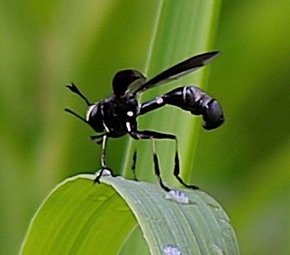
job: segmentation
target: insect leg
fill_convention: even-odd
[[[74,93],[78,95],[85,101],[88,106],[92,105],[89,101],[80,91],[73,82],[72,84],[71,82],[71,85],[66,85],[67,89],[68,88]]]
[[[101,139],[97,141],[97,144],[102,144],[102,148],[101,165],[102,167],[101,172],[102,175],[103,169],[109,169],[109,170],[111,169],[107,167],[106,160],[106,143],[108,138],[111,137],[112,137],[110,132],[107,133],[99,135],[94,135],[90,136],[91,141],[92,140],[94,140]],[[137,149],[135,149],[133,156],[133,161],[131,169],[132,169],[134,178],[137,182],[136,171],[135,173],[137,158]],[[100,182],[97,180],[99,180],[101,176],[95,180],[95,182]]]
[[[107,167],[106,158],[106,151],[107,137],[108,136],[104,135],[102,141],[102,148],[101,163],[102,169],[108,168]]]
[[[91,140],[95,140],[101,138],[98,142],[97,140],[97,144],[102,144],[103,140],[103,138],[106,134],[107,138],[109,136],[107,135],[108,133],[104,134],[98,135],[93,135],[89,137]]]
[[[82,117],[73,111],[67,108],[65,108],[65,111],[75,116],[81,120],[82,121],[86,123],[87,124],[89,124],[86,119]]]
[[[159,183],[162,189],[163,189],[167,192],[171,191],[169,190],[171,189],[166,186],[165,186],[162,180],[160,170],[158,158],[156,151],[155,144],[155,142],[153,138],[151,138],[152,144],[153,155],[153,159],[154,165],[155,173],[159,181]]]
[[[137,149],[135,149],[133,156],[133,163],[131,168],[133,173],[134,179],[134,180],[138,181],[136,174],[135,168],[136,170],[137,155]]]
[[[160,133],[152,131],[148,131],[146,130],[144,131],[131,131],[130,134],[134,139],[151,139],[152,143],[153,158],[154,168],[155,173],[159,181],[159,183],[162,189],[163,189],[167,192],[170,191],[170,188],[169,188],[163,183],[160,172],[160,169],[158,157],[156,152],[155,143],[154,139],[175,139],[173,135]]]
[[[94,183],[100,183],[100,179],[102,176],[104,170],[107,169],[110,171],[111,171],[111,169],[107,167],[106,156],[106,151],[107,137],[108,139],[107,135],[103,135],[103,137],[101,141],[102,141],[102,145],[101,162],[101,169],[99,173],[96,178],[95,177]]]
[[[179,155],[178,152],[178,142],[176,138],[176,145],[175,160],[174,171],[174,175],[179,182],[180,183],[184,186],[188,188],[195,189],[199,189],[198,187],[194,185],[190,185],[186,184],[180,176],[179,177],[180,171]]]
[[[71,85],[67,85],[66,87],[70,89],[73,93],[75,93],[81,97],[86,103],[89,107],[91,104],[88,100],[79,90],[75,85],[76,84],[71,83]],[[81,120],[82,121],[89,125],[88,121],[84,118],[79,115],[73,111],[69,109],[66,108],[65,111],[75,116]]]
[[[183,179],[179,176],[180,172],[180,163],[178,149],[178,141],[176,136],[170,134],[166,134],[152,131],[146,131],[148,130],[143,131],[135,131],[131,133],[135,133],[133,135],[130,133],[135,139],[152,139],[153,157],[155,172],[159,180],[160,185],[165,191],[169,191],[170,189],[163,184],[160,174],[160,170],[157,153],[156,154],[155,144],[153,139],[170,139],[175,141],[176,148],[175,150],[175,154],[174,175],[179,182],[183,185],[188,188],[194,189],[198,189],[198,187],[194,185],[189,185],[184,182]]]

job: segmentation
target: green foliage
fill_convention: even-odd
[[[230,216],[237,232],[241,253],[254,255],[263,254],[288,254],[290,249],[289,243],[290,233],[290,204],[286,201],[290,194],[290,157],[290,128],[289,110],[290,106],[290,78],[289,74],[290,62],[290,36],[288,32],[290,1],[254,1],[248,0],[243,2],[223,1],[222,10],[216,47],[223,53],[212,67],[208,90],[217,98],[219,98],[224,108],[226,121],[224,127],[218,132],[208,135],[203,133],[199,139],[199,145],[194,163],[196,168],[194,179],[202,179],[200,183],[207,186],[211,182],[210,192],[222,201]],[[206,174],[199,169],[204,169],[209,172]]]
[[[93,100],[100,100],[111,93],[111,78],[118,69],[135,68],[145,73],[148,77],[179,61],[202,51],[213,49],[222,50],[222,55],[211,64],[211,74],[206,91],[221,102],[225,112],[226,122],[224,126],[212,132],[201,131],[199,119],[175,109],[162,109],[140,119],[140,129],[150,128],[178,134],[183,176],[190,182],[198,185],[219,199],[227,210],[237,233],[242,254],[285,254],[289,251],[290,225],[289,217],[290,211],[288,200],[290,191],[289,130],[289,74],[290,44],[289,21],[290,3],[284,0],[272,1],[247,0],[240,2],[223,0],[216,44],[212,46],[215,30],[204,29],[206,23],[212,21],[216,27],[219,1],[163,1],[162,12],[158,1],[92,1],[14,1],[2,0],[0,7],[0,110],[0,129],[1,133],[0,152],[0,204],[0,254],[16,254],[32,217],[44,197],[55,185],[68,176],[85,171],[94,172],[98,166],[99,148],[85,137],[91,134],[91,130],[61,110],[68,106],[81,113],[85,111],[85,106],[65,89],[64,85],[73,81]],[[109,143],[108,160],[115,174],[130,168],[131,149],[127,147],[128,140],[123,138]],[[140,155],[137,174],[139,179],[155,181],[150,158],[151,152],[150,143],[138,143]],[[171,176],[173,148],[172,143],[164,141],[157,144],[164,180],[170,184],[175,185]],[[144,94],[144,100],[179,85],[191,84],[204,85],[207,78],[196,73],[168,86]],[[152,52],[148,49],[154,33],[156,37]],[[176,22],[186,18],[193,19],[180,25]],[[172,4],[176,2],[184,4],[180,9]],[[156,23],[162,24],[155,32]],[[124,158],[127,163],[120,169]],[[168,13],[170,18],[165,18],[164,13]],[[164,26],[172,20],[170,27]],[[191,122],[196,119],[198,126]],[[185,117],[181,122],[180,115]],[[186,31],[189,26],[191,33]]]
[[[169,248],[178,249],[181,254],[239,254],[235,235],[228,217],[217,202],[203,192],[182,190],[183,196],[179,195],[177,200],[167,199],[164,191],[156,185],[140,182],[126,180],[122,178],[108,177],[102,177],[102,185],[92,185],[95,175],[80,175],[67,180],[56,188],[48,197],[38,211],[31,224],[21,251],[21,255],[40,254],[89,254],[136,254],[150,254],[167,254],[163,251]],[[142,229],[143,235],[143,244],[140,249],[140,244],[136,245],[136,241],[131,234],[137,227]],[[148,246],[145,245],[145,239]]]

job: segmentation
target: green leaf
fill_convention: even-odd
[[[213,50],[212,46],[218,20],[218,15],[220,7],[220,1],[160,1],[160,3],[156,17],[155,26],[151,40],[144,72],[147,77],[150,78],[171,66],[180,62],[190,57],[204,52]],[[138,126],[139,130],[146,129],[177,135],[181,164],[181,175],[187,177],[186,180],[192,175],[192,165],[194,160],[199,132],[202,130],[200,118],[178,108],[171,106],[167,106],[160,109],[148,113],[138,119]],[[123,167],[123,176],[130,176],[131,159],[134,151],[138,145],[137,175],[141,180],[154,181],[154,176],[148,172],[148,166],[152,166],[148,160],[148,155],[152,155],[152,150],[151,145],[145,142],[136,142],[131,139],[128,141],[127,152]],[[189,85],[194,85],[204,89],[206,88],[207,69],[217,61],[215,61],[197,71],[187,75],[178,80],[142,93],[140,101],[144,102],[169,91],[174,88]],[[163,169],[173,169],[174,147],[173,141],[156,141],[156,148],[161,164],[161,172],[163,177],[165,177],[167,182],[178,185],[172,173],[173,170],[163,171]]]
[[[93,175],[83,175],[69,179],[57,186],[43,203],[33,219],[22,247],[21,254],[150,254],[180,254],[238,254],[238,248],[234,232],[227,216],[218,204],[206,194],[200,191],[185,191],[173,193],[170,200],[159,186],[147,183],[130,181],[120,178],[102,177],[102,181],[107,184],[97,185],[92,185]],[[149,73],[149,77],[190,56],[209,50],[215,29],[214,28],[219,6],[219,1],[160,1],[156,13],[153,33],[149,47],[146,68]],[[198,136],[194,118],[187,113],[168,108],[159,112],[155,117],[149,115],[141,119],[139,128],[143,129],[144,124],[149,125],[150,129],[178,134],[180,154],[186,156],[182,162],[182,175],[189,175],[190,167],[196,144],[190,138]],[[150,152],[141,148],[138,152],[138,162],[137,173],[140,180],[153,179],[153,166],[148,164],[148,155],[152,155],[150,146]],[[162,169],[172,169],[173,162],[167,159],[174,148],[165,142],[158,149]],[[196,72],[195,76],[185,77],[181,82],[189,86],[194,80],[198,86],[204,86],[204,72]],[[143,102],[149,94],[150,99],[156,94],[162,94],[164,89],[169,89],[177,84],[173,82],[165,88],[161,87],[144,94]],[[129,143],[127,156],[122,167],[124,172],[129,170],[133,147]],[[172,171],[162,171],[162,178],[169,182],[173,182]],[[116,149],[114,153],[121,155],[120,150]],[[99,57],[99,61],[103,61],[104,57]],[[131,36],[125,42],[130,45],[129,40]],[[116,45],[115,40],[110,40]]]
[[[188,202],[182,203],[175,199],[167,199],[168,195],[157,185],[141,182],[126,180],[121,177],[104,176],[100,185],[93,185],[94,175],[81,175],[67,179],[51,192],[37,212],[33,219],[23,244],[21,254],[107,254],[129,254],[121,251],[126,245],[126,241],[139,225],[151,254],[166,254],[165,250],[176,249],[183,254],[239,254],[236,238],[228,217],[217,202],[202,191],[179,190],[188,198]],[[144,244],[142,250],[136,250],[140,255],[144,250]]]

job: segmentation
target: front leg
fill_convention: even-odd
[[[108,136],[107,134],[105,134],[101,135],[91,136],[91,138],[92,140],[100,138],[102,139],[96,143],[103,145],[102,146],[101,159],[101,169],[99,173],[96,178],[95,177],[94,183],[100,183],[100,178],[101,178],[103,173],[106,169],[112,172],[110,168],[107,167],[106,154],[106,148]]]
[[[89,101],[80,91],[74,83],[69,84],[71,85],[66,85],[67,89],[68,88],[74,93],[81,97],[89,107],[90,106],[92,105]]]

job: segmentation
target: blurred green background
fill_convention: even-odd
[[[96,170],[100,150],[87,138],[93,131],[64,112],[62,108],[69,107],[80,113],[84,112],[86,106],[63,86],[73,80],[93,100],[99,100],[111,94],[111,79],[117,70],[127,68],[144,69],[155,20],[158,1],[45,1],[15,1],[1,0],[0,9],[0,162],[0,207],[0,254],[16,254],[32,216],[49,190],[66,177],[82,172],[92,172]],[[226,124],[215,132],[200,132],[192,166],[194,170],[190,180],[202,187],[222,204],[228,213],[235,228],[242,254],[290,254],[290,202],[290,130],[289,125],[290,93],[290,0],[269,1],[247,0],[240,2],[224,0],[222,5],[214,49],[220,50],[223,54],[212,64],[207,91],[221,102],[225,112]],[[120,169],[119,164],[123,160],[127,137],[109,143],[109,162],[113,169]]]

